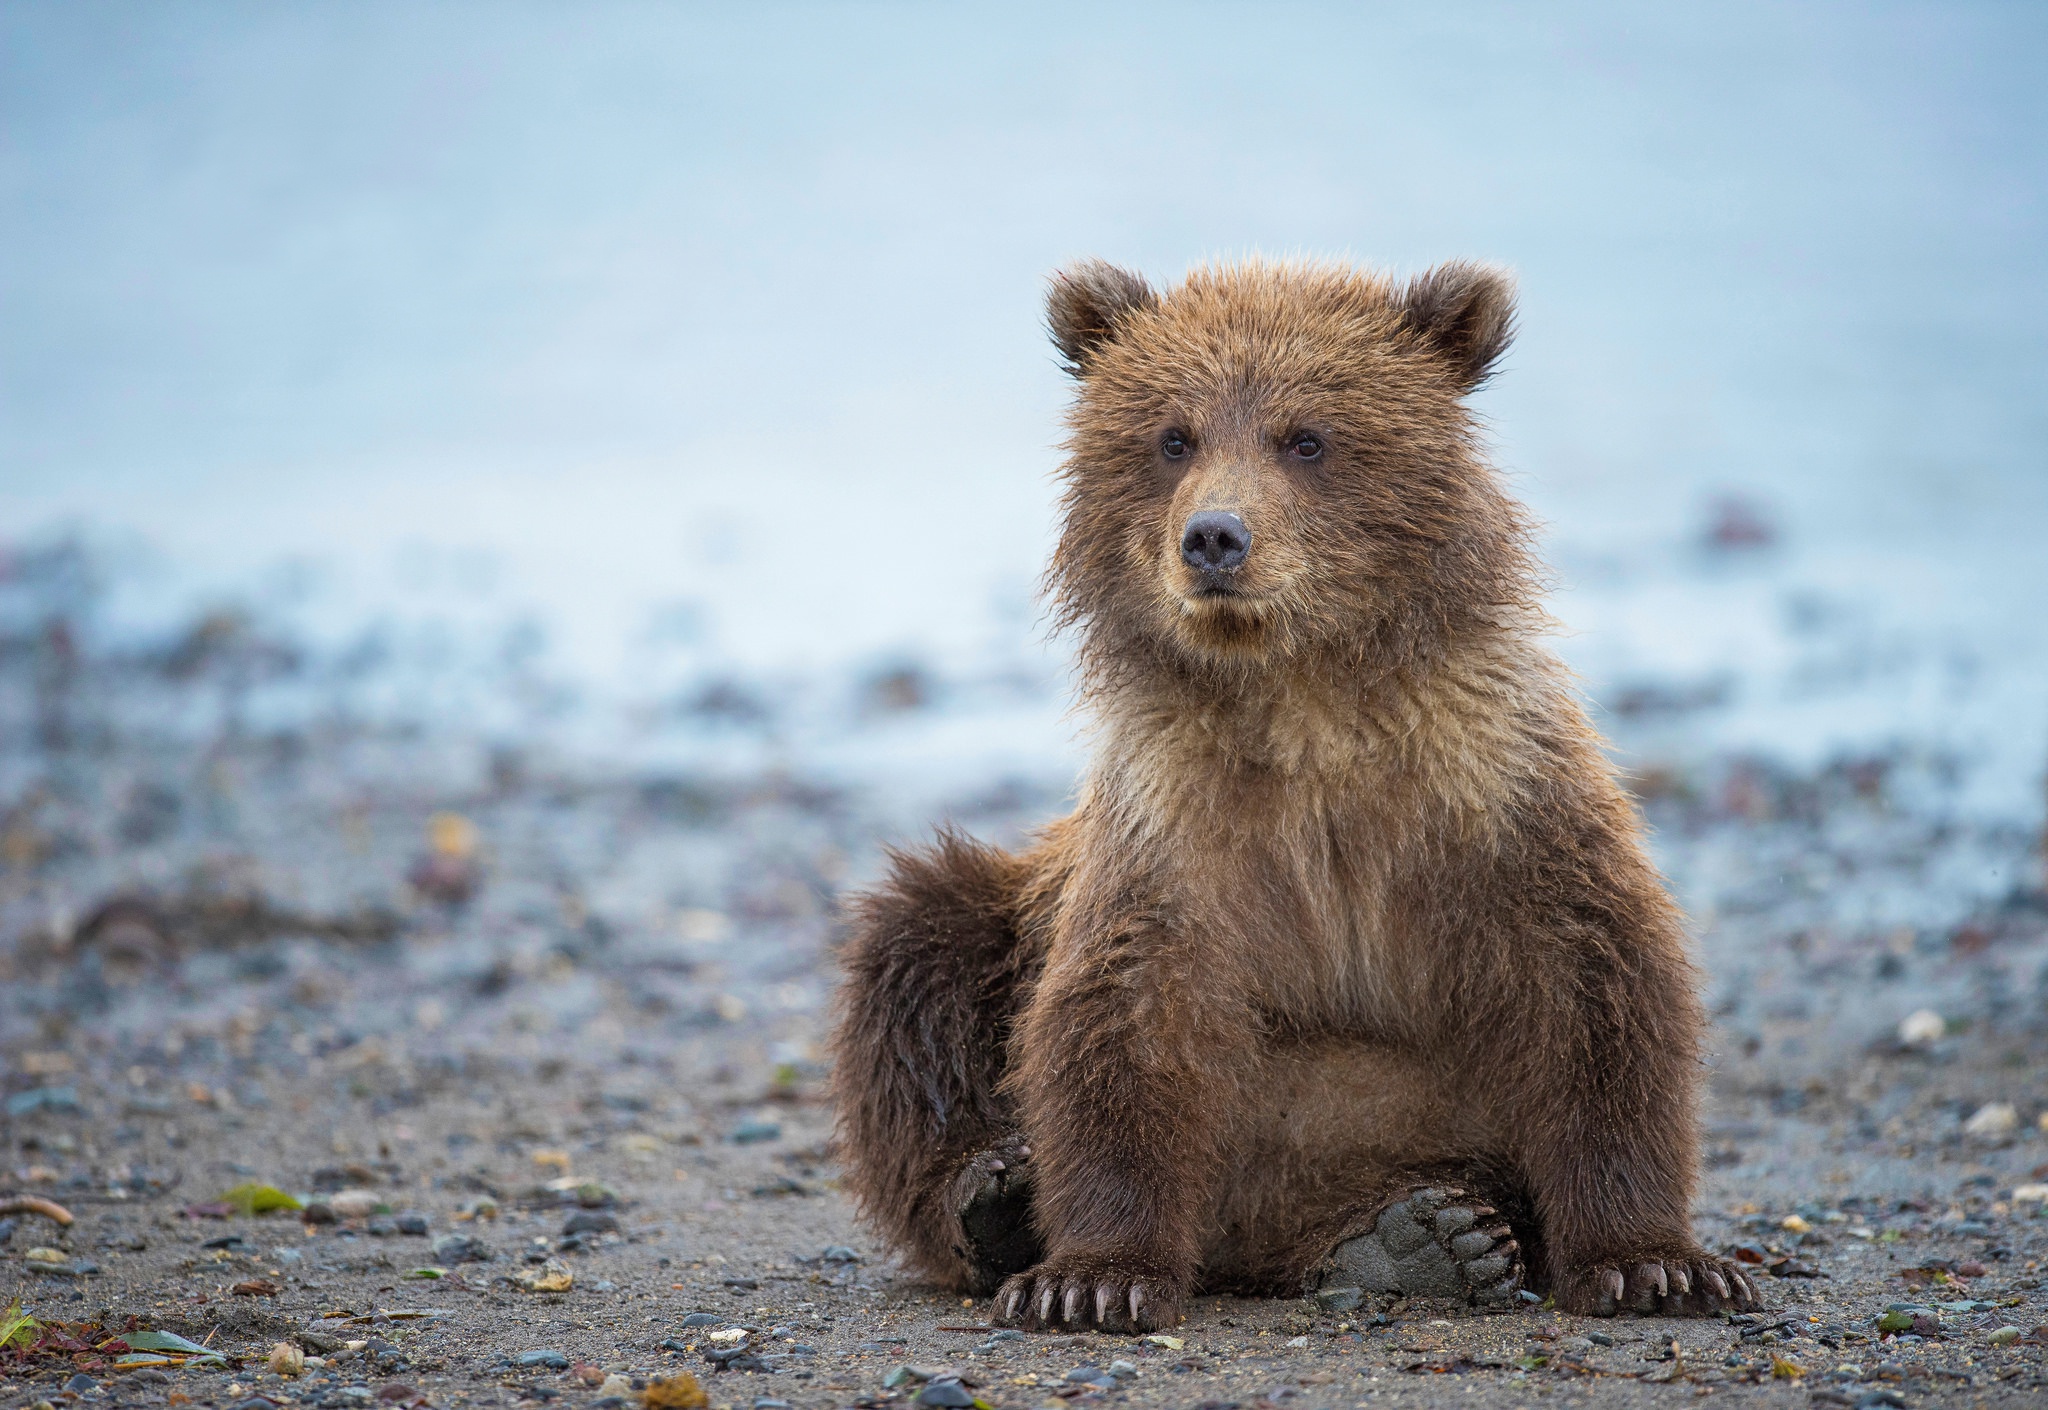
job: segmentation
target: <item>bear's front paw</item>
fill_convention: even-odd
[[[1006,1281],[994,1299],[995,1321],[1038,1330],[1058,1329],[1147,1332],[1178,1323],[1187,1278],[1166,1275],[1130,1260],[1072,1256],[1051,1258]]]
[[[1611,1316],[1622,1310],[1674,1316],[1709,1315],[1725,1309],[1748,1310],[1763,1305],[1755,1283],[1738,1266],[1695,1247],[1674,1253],[1647,1253],[1639,1257],[1616,1257],[1585,1264],[1557,1279],[1555,1301],[1563,1311],[1581,1315]]]

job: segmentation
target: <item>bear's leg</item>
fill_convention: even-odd
[[[1696,1103],[1700,1017],[1693,997],[1691,973],[1657,892],[1634,911],[1605,897],[1610,929],[1587,924],[1592,905],[1546,919],[1552,947],[1520,946],[1521,952],[1545,956],[1545,967],[1527,969],[1481,1029],[1496,1051],[1467,1076],[1473,1101],[1488,1101],[1540,1225],[1539,1290],[1547,1288],[1565,1312],[1607,1316],[1621,1310],[1690,1315],[1761,1306],[1756,1286],[1738,1266],[1704,1251],[1690,1232],[1690,1206],[1697,1169]],[[1521,1060],[1528,1052],[1547,1055],[1541,1063]]]
[[[1039,957],[1017,931],[1018,902],[1029,871],[1022,858],[946,833],[928,850],[898,855],[888,880],[852,905],[832,1042],[840,1154],[846,1188],[878,1231],[922,1273],[950,1289],[986,1294],[1005,1276],[1036,1261],[1040,1248],[1030,1220],[1029,1148],[1019,1139],[1010,1106],[998,1090],[1010,1020],[1038,970]]]

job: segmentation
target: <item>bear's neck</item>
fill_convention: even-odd
[[[1087,699],[1099,728],[1096,779],[1112,786],[1119,776],[1150,789],[1166,778],[1283,782],[1307,799],[1323,793],[1385,786],[1399,777],[1442,797],[1491,797],[1531,768],[1542,736],[1557,728],[1573,707],[1562,668],[1539,641],[1529,613],[1505,612],[1429,643],[1394,652],[1326,653],[1269,663],[1192,663],[1159,649],[1143,654],[1121,653],[1116,671],[1091,675]]]

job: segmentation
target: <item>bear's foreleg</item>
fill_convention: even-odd
[[[1020,1140],[1009,1102],[999,1090],[1010,1023],[1039,966],[1039,953],[1018,924],[1020,894],[1029,881],[1027,860],[947,833],[929,850],[897,855],[889,879],[851,906],[833,1041],[839,1148],[846,1186],[871,1224],[920,1271],[947,1288],[986,1294],[1007,1274],[1034,1262],[1040,1250],[1029,1217],[1029,1148]]]
[[[1244,1058],[1256,1026],[1237,1011],[1241,994],[1196,947],[1184,944],[1153,915],[1140,912],[1066,924],[1020,1021],[1009,1085],[1033,1144],[1038,1225],[1047,1246],[1044,1261],[1007,1281],[996,1296],[995,1318],[1024,1326],[1148,1330],[1175,1323],[1192,1287],[1220,1173],[1224,1126],[1238,1099],[1233,1058]]]
[[[1690,1204],[1697,1170],[1696,1101],[1700,1021],[1692,994],[1692,975],[1674,941],[1658,935],[1602,934],[1580,923],[1568,926],[1570,950],[1538,1025],[1518,1056],[1502,1052],[1490,1079],[1498,1093],[1521,1108],[1513,1125],[1521,1134],[1521,1164],[1540,1225],[1547,1282],[1561,1309],[1586,1316],[1629,1310],[1681,1315],[1760,1306],[1755,1286],[1738,1267],[1701,1249],[1690,1231]]]

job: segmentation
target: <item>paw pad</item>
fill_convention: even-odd
[[[1343,1241],[1324,1262],[1318,1281],[1321,1288],[1355,1287],[1366,1291],[1473,1300],[1485,1303],[1510,1302],[1521,1286],[1523,1271],[1518,1242],[1493,1209],[1473,1201],[1454,1188],[1433,1187],[1412,1191],[1382,1211],[1370,1232]]]

